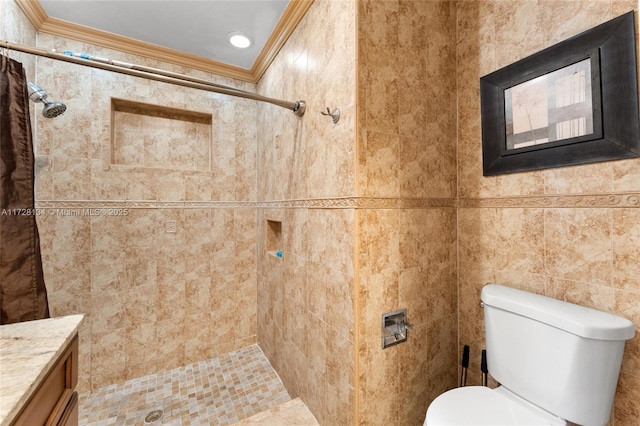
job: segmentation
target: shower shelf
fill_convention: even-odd
[[[212,143],[212,115],[207,113],[138,102],[124,99],[111,98],[111,165],[177,170],[211,171]]]

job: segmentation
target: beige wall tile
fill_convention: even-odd
[[[53,166],[52,169],[53,191],[54,196],[58,199],[76,199],[84,200],[90,198],[90,187],[91,167],[91,163],[88,159],[59,156],[53,156],[52,161]]]
[[[423,324],[427,322],[427,318],[429,314],[428,305],[429,298],[427,273],[426,268],[418,267],[406,269],[400,271],[398,278],[397,293],[398,291],[397,302],[397,307],[407,308],[407,321],[413,324]],[[418,296],[419,295],[426,295],[426,297]],[[448,281],[447,284],[452,284]],[[378,328],[377,332],[380,332]]]
[[[608,312],[613,311],[614,295],[614,291],[611,287],[595,285],[590,284],[590,282],[578,282],[560,279],[549,278],[549,296],[554,298]]]
[[[494,11],[496,30],[495,42],[501,48],[496,50],[496,59],[497,67],[503,67],[538,51],[544,47],[544,34],[541,30],[545,23],[542,10],[539,6],[539,2],[524,1],[496,2]],[[513,34],[519,34],[516,39]]]
[[[331,328],[327,328],[326,341],[327,342],[326,399],[327,408],[326,417],[328,424],[353,424],[356,418],[355,411],[355,373],[356,369],[353,362],[349,361],[355,359],[355,347],[353,342],[339,339],[337,334]]]
[[[55,252],[62,252],[85,251],[91,248],[90,243],[91,239],[89,218],[80,216],[68,215],[67,209],[46,212],[55,217],[55,220],[48,222],[54,228],[42,229],[41,233],[51,233],[53,239],[53,243],[51,249]],[[76,209],[71,212],[76,213]]]
[[[510,269],[539,274],[544,271],[544,213],[542,209],[497,209],[496,214],[495,230],[496,234],[495,264],[497,269]]]
[[[122,200],[127,199],[127,182],[122,178],[118,172],[109,169],[105,170],[104,164],[102,160],[91,160],[91,199],[106,200]]]
[[[184,350],[184,362],[187,364],[197,362],[201,360],[205,360],[211,357],[210,352],[212,344],[211,334],[212,324],[217,324],[212,321],[211,316],[207,314],[203,314],[204,311],[191,310],[185,319],[184,330],[185,334],[183,338]]]
[[[185,334],[185,321],[181,320],[170,319],[168,320],[160,320],[156,322],[156,334],[158,349],[158,370],[162,371],[180,366],[186,364],[184,361],[185,353],[185,348],[182,344]]]
[[[617,209],[613,211],[613,233],[612,237],[613,257],[613,286],[622,289],[639,292],[640,290],[640,211],[637,209]]]
[[[640,408],[637,401],[640,400],[640,379],[635,375],[629,375],[622,373],[619,378],[616,394],[616,398],[614,401],[614,420],[616,425],[630,426],[637,422],[637,419],[640,418]]]
[[[34,185],[35,196],[37,200],[53,199],[53,189],[52,160],[50,156],[36,154],[35,158],[34,171],[35,180]]]
[[[127,327],[124,345],[125,353],[125,365],[133,367],[134,370],[139,370],[139,364],[147,364],[154,363],[157,358],[157,346],[156,327],[154,323],[142,323],[144,322]],[[129,374],[133,371],[130,370]]]
[[[430,264],[427,271],[427,288],[426,292],[427,304],[426,308],[427,318],[429,321],[441,319],[447,316],[457,315],[458,309],[458,299],[457,278],[455,272],[456,262],[451,263]],[[415,293],[411,296],[416,298],[416,294],[423,294],[421,293]]]
[[[376,339],[381,340],[381,317],[383,313],[393,311],[399,308],[398,293],[398,273],[394,271],[384,271],[377,274],[372,274],[366,278],[361,277],[359,300],[359,325],[362,338],[369,340]]]
[[[545,212],[545,257],[547,272],[552,276],[566,279],[582,281],[602,285],[611,285],[612,262],[611,241],[612,213],[604,209],[550,209]]]
[[[97,390],[102,387],[110,385],[116,383],[121,383],[127,380],[126,371],[114,371],[116,372],[102,373],[96,373],[92,375],[91,386],[91,390],[93,391]]]
[[[48,296],[50,307],[50,315],[53,317],[76,314],[82,314],[87,311],[91,304],[91,297],[89,293],[79,294],[75,294],[65,289],[53,292],[48,287],[48,292],[52,293]]]
[[[607,20],[613,18],[611,15],[611,3],[607,1],[601,1],[597,0],[589,1],[582,1],[579,8],[570,1],[560,1],[546,0],[539,3],[543,13],[542,17],[545,27],[545,47],[552,45],[602,23]]]
[[[53,269],[51,277],[48,281],[53,291],[55,291],[66,288],[71,294],[86,294],[91,292],[91,258],[89,250],[79,252],[61,252],[53,253],[52,257],[53,263]]]
[[[362,171],[366,176],[361,187],[364,195],[373,196],[399,196],[398,165],[399,140],[398,136],[392,134],[369,131],[359,147],[359,152],[361,160]]]
[[[124,380],[129,380],[138,378],[146,376],[153,374],[157,371],[157,365],[156,361],[151,361],[149,362],[143,363],[135,365],[127,366],[124,372]],[[123,379],[117,378],[111,383],[118,383]]]
[[[428,375],[428,352],[427,348],[430,343],[428,340],[428,331],[427,324],[422,324],[415,326],[409,333],[407,342],[395,347],[399,353],[399,375],[400,385],[398,391],[401,398],[405,401],[398,413],[397,424],[418,424],[423,422],[429,402],[427,389],[430,385]]]
[[[529,273],[524,272],[517,270],[507,269],[495,270],[495,282],[499,284],[504,285],[526,291],[537,294],[550,296],[553,297],[553,285],[550,280],[546,275]]]
[[[640,172],[638,168],[639,159],[628,159],[630,160],[616,161],[611,164],[613,177],[612,190],[616,192],[633,191],[638,191],[640,179]]]
[[[437,264],[447,262],[456,261],[457,254],[456,253],[457,236],[456,221],[457,217],[455,209],[446,208],[426,209],[426,231],[425,240],[421,243],[426,246],[427,259],[430,264]]]
[[[355,342],[355,314],[356,310],[354,298],[354,289],[353,276],[344,274],[330,268],[328,269],[327,300],[327,307],[325,316],[327,324],[334,330],[339,339],[344,341]]]
[[[458,243],[459,251],[459,258],[461,262],[470,262],[493,266],[496,258],[496,219],[497,211],[494,209],[460,209],[458,212],[458,225],[459,239]]]
[[[614,299],[613,312],[626,318],[634,322],[636,329],[636,335],[630,340],[626,342],[622,365],[620,373],[638,377],[640,376],[638,373],[640,366],[640,339],[638,332],[640,325],[640,294],[621,290],[615,290]],[[634,401],[632,404],[638,409],[638,403]]]
[[[109,331],[97,332],[92,331],[91,354],[92,352],[92,373],[99,374],[120,372],[124,374],[124,368],[126,360],[125,344],[126,340],[126,330],[123,328],[111,328]]]
[[[359,238],[359,243],[361,259],[360,268],[375,274],[387,270],[396,270],[399,259],[399,244],[398,211],[394,210],[372,210],[361,213],[359,227],[360,231]]]
[[[570,167],[550,169],[542,171],[545,182],[545,193],[550,194],[600,193],[606,193],[612,190],[612,163],[599,163]]]
[[[427,214],[425,210],[419,209],[407,209],[405,210],[399,210],[398,215],[399,263],[398,268],[405,269],[413,268],[425,265],[428,258],[427,255],[428,246],[424,244],[426,238],[427,228]]]
[[[482,315],[482,311],[480,307],[480,296],[482,288],[487,284],[496,283],[495,272],[489,265],[472,263],[460,261],[459,282],[458,280],[459,290],[459,306],[458,308],[460,315],[464,315],[467,319],[472,319],[477,323],[481,322]]]
[[[461,361],[464,345],[470,345],[470,359],[467,377],[466,385],[482,385],[480,366],[481,357],[479,356],[485,347],[484,319],[482,315],[478,315],[474,313],[471,315],[467,315],[460,311],[459,316],[459,332],[458,341],[459,339],[458,351],[456,360]],[[478,311],[480,311],[478,299],[475,300],[478,306]],[[457,383],[460,383],[460,377],[457,377]],[[461,296],[463,291],[461,287]],[[456,370],[460,370],[459,366]]]
[[[399,393],[400,388],[399,363],[400,351],[399,346],[382,349],[379,339],[374,339],[360,344],[359,351],[359,359],[360,365],[359,372],[360,392],[362,396],[360,410],[360,422],[366,424],[374,423],[383,421],[388,424],[394,424],[397,418],[398,402],[394,395]]]
[[[326,378],[327,368],[327,338],[326,331],[327,327],[326,323],[312,315],[307,317],[309,321],[307,330],[309,367],[309,378],[307,404],[311,411],[320,414],[316,418],[319,423],[324,423],[327,412],[327,382]]]
[[[427,328],[428,356],[428,364],[429,372],[431,377],[438,375],[451,370],[457,363],[455,359],[457,343],[457,317],[452,315],[429,323]],[[454,385],[449,382],[449,386]]]

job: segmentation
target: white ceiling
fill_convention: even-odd
[[[109,32],[247,69],[251,68],[256,59],[288,4],[290,0],[39,0],[48,16]],[[228,43],[226,35],[234,31],[239,31],[250,37],[253,43],[248,49],[238,49]]]

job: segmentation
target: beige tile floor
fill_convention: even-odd
[[[298,398],[296,398],[265,411],[252,416],[237,423],[236,426],[319,426],[315,418],[303,402]]]
[[[95,426],[118,425],[226,425],[235,423],[291,400],[281,381],[258,346],[253,345],[211,359],[164,372],[128,381],[121,385],[111,385],[80,396],[79,424]],[[148,423],[144,419],[151,411],[162,409],[164,413],[161,419]]]

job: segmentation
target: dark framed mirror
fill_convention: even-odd
[[[621,16],[485,76],[480,79],[482,124],[483,172],[485,176],[636,157],[640,157],[640,130],[638,114],[638,86],[633,11]]]

